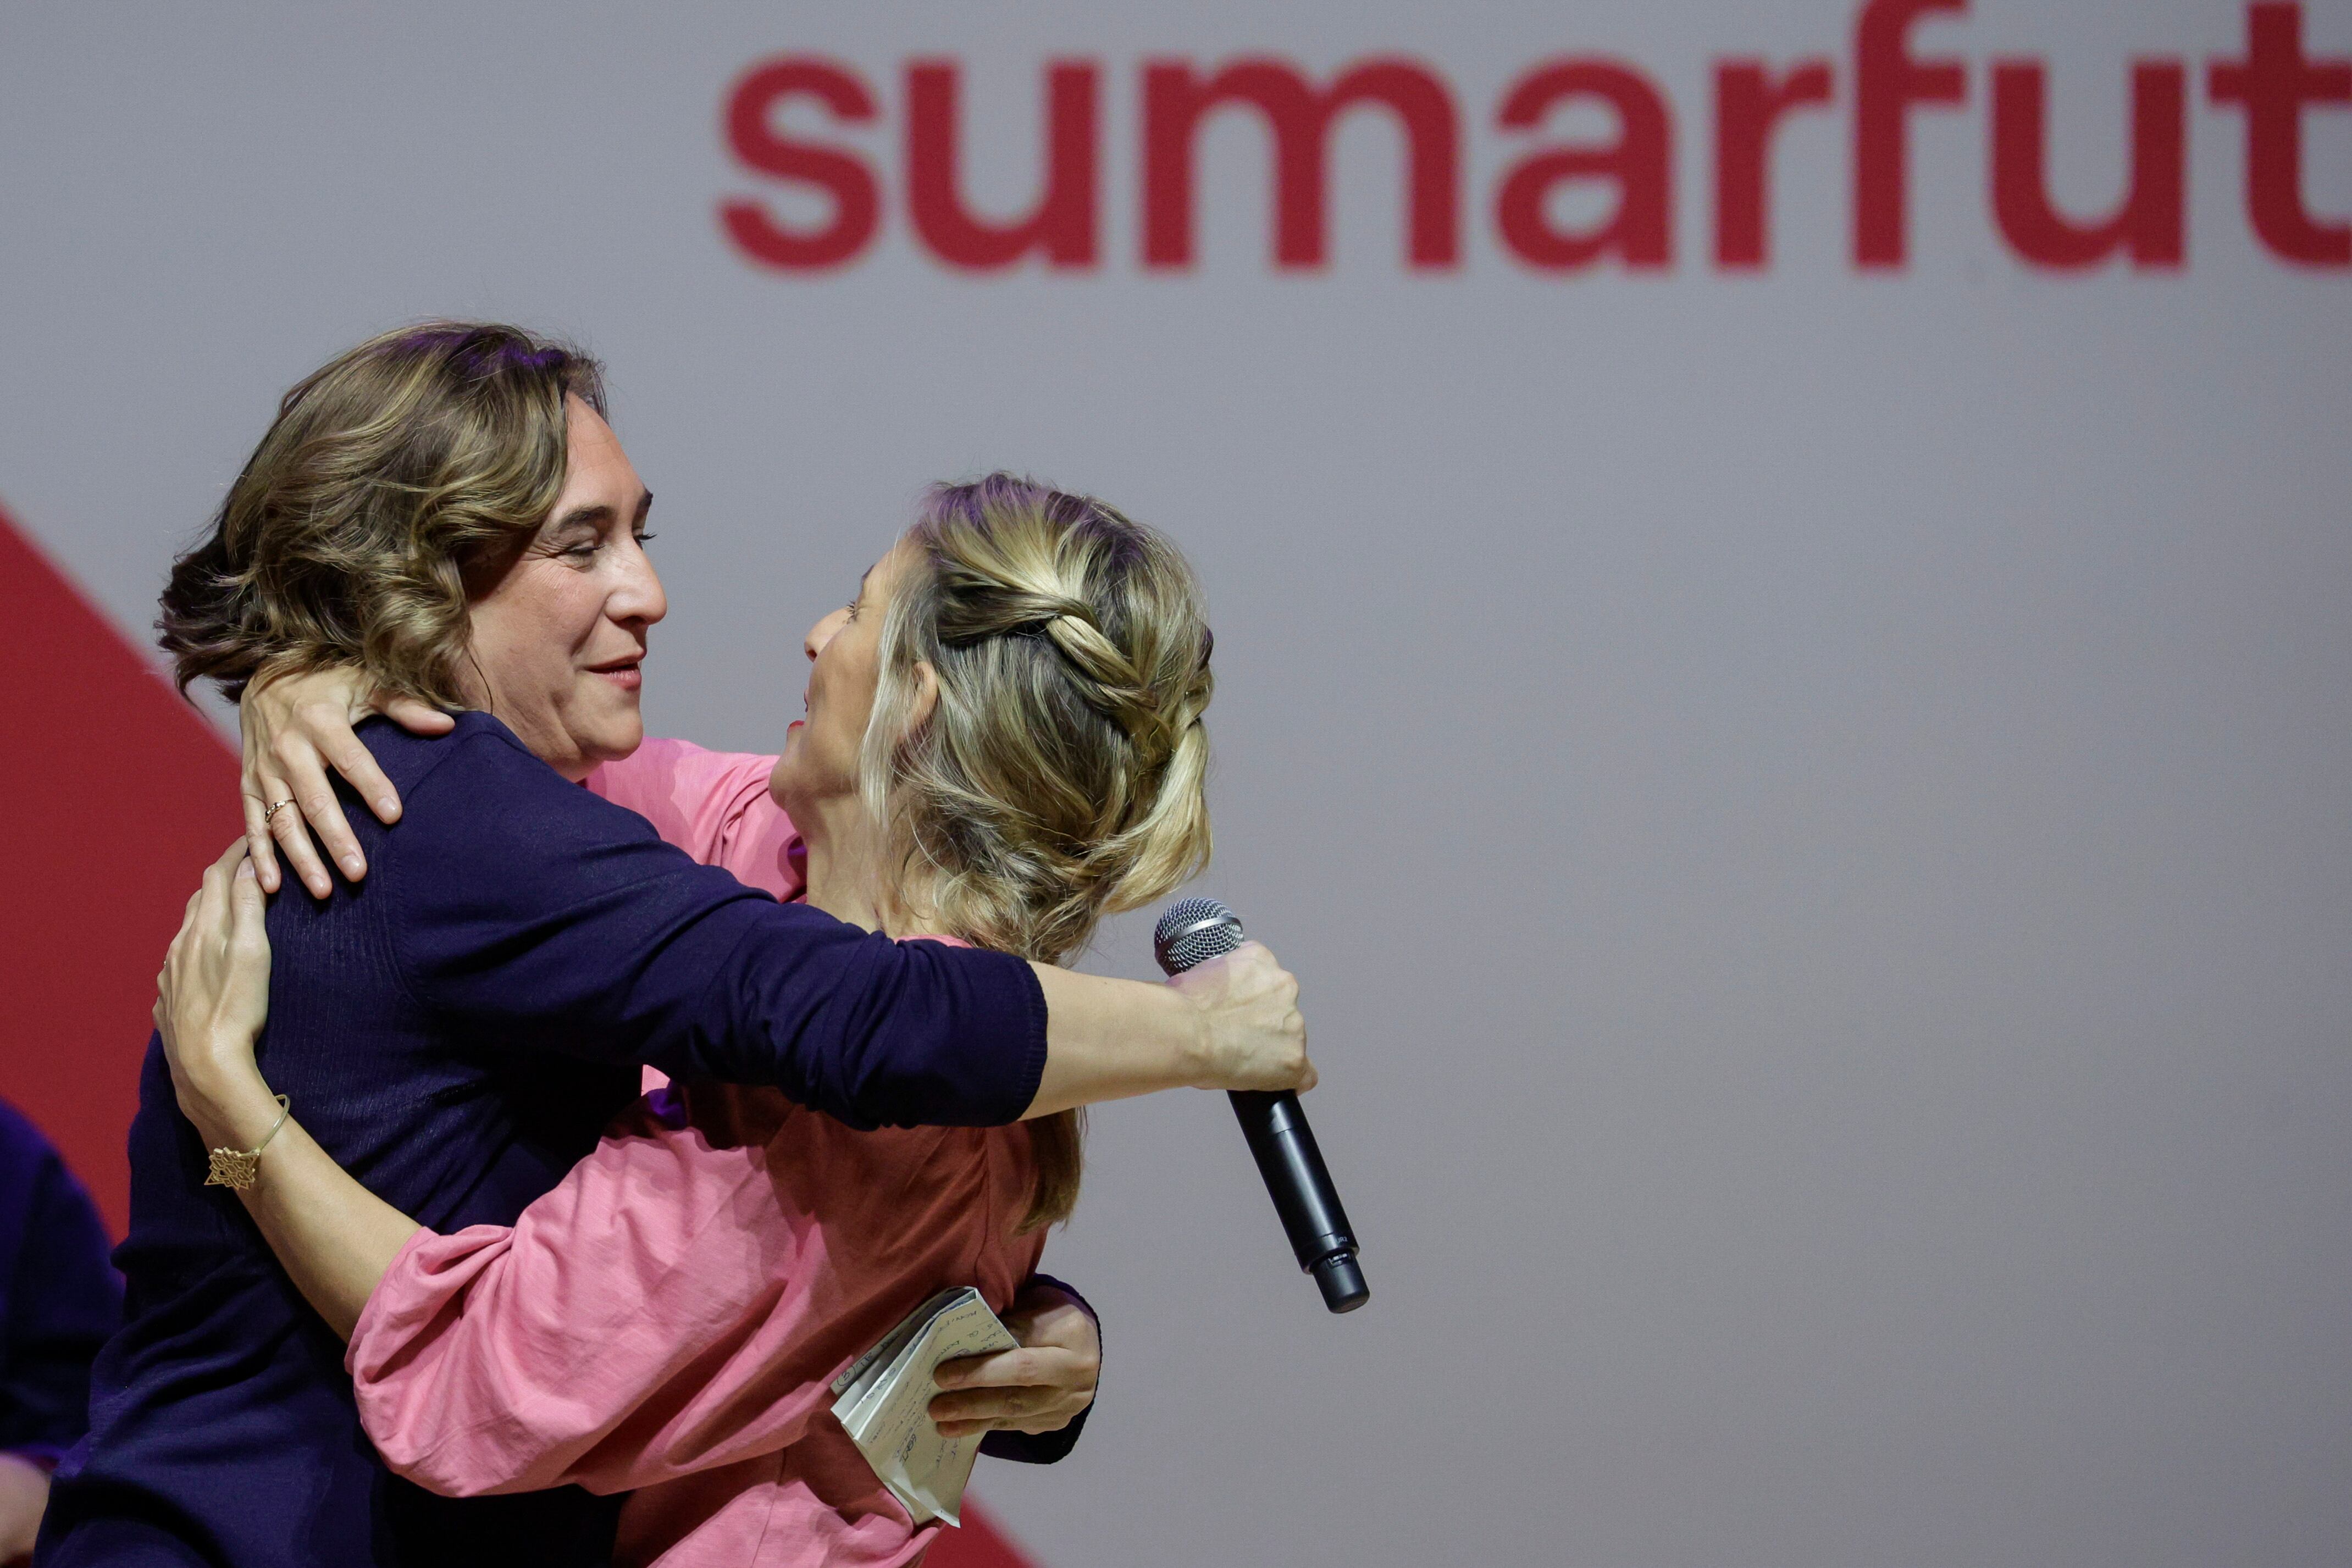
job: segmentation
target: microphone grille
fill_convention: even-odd
[[[1192,897],[1171,905],[1158,921],[1154,941],[1155,956],[1165,973],[1172,976],[1235,949],[1246,939],[1241,921],[1229,908],[1215,899]]]

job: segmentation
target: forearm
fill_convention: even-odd
[[[348,1341],[368,1298],[403,1247],[421,1227],[349,1176],[289,1114],[263,1152],[255,1182],[237,1194],[295,1285],[340,1336]],[[281,1109],[257,1071],[212,1081],[182,1100],[208,1147],[255,1148],[268,1134]]]
[[[1047,1007],[1046,1050],[1039,1087],[1024,1118],[1044,1115],[1086,1103],[1183,1087],[1258,1090],[1310,1089],[1317,1076],[1306,1055],[1305,1024],[1297,1009],[1297,982],[1256,943],[1244,943],[1234,952],[1195,966],[1162,987],[1082,975],[1046,966],[1032,966]]]
[[[1046,1000],[1048,1051],[1037,1094],[1023,1115],[1026,1120],[1087,1104],[1199,1084],[1209,1075],[1201,1010],[1176,990],[1166,986],[1097,977],[1041,964],[1033,966]]]

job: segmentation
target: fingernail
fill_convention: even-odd
[[[347,876],[356,880],[362,874],[364,862],[357,854],[344,858],[341,862],[341,866]]]
[[[380,818],[389,819],[398,814],[399,804],[396,799],[387,796],[377,802],[377,810]]]

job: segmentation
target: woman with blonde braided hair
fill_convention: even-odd
[[[617,1563],[909,1563],[938,1528],[909,1520],[828,1415],[831,1378],[938,1289],[971,1283],[1002,1312],[1077,1196],[1080,1159],[1076,1111],[1004,1127],[851,1129],[768,1091],[694,1081],[649,1095],[514,1226],[415,1232],[352,1311],[349,1364],[367,1432],[394,1469],[438,1491],[461,1494],[581,1484],[599,1492],[627,1490]],[[656,739],[589,780],[698,857],[890,939],[950,941],[1058,963],[1084,946],[1102,915],[1155,900],[1201,869],[1212,847],[1204,792],[1212,640],[1191,570],[1166,540],[1101,502],[1003,474],[931,492],[912,528],[868,571],[854,600],[810,630],[807,709],[776,758],[729,757]],[[213,878],[174,948],[158,1012],[182,1098],[250,1112],[269,1093],[254,1062],[252,1035],[208,1024],[226,1012],[258,1023],[268,969],[253,881]],[[330,1161],[308,1157],[281,1172],[269,1238],[289,1266],[383,1207]],[[960,1434],[952,1391],[933,1407],[943,1433]]]
[[[877,821],[895,822],[908,836],[905,852],[925,862],[941,916],[988,946],[1053,963],[1083,944],[1101,914],[1139,906],[1189,879],[1208,859],[1211,839],[1203,792],[1208,745],[1202,716],[1213,690],[1210,634],[1189,569],[1166,541],[1103,504],[998,474],[973,485],[939,488],[904,543],[917,565],[892,604],[881,634],[880,687],[859,760],[864,802]],[[923,665],[938,671],[936,708],[926,724],[911,722],[928,690]]]
[[[1204,795],[1212,639],[1190,569],[1163,539],[1102,503],[999,473],[972,485],[938,488],[900,548],[910,561],[881,627],[877,691],[858,758],[861,803],[872,822],[885,826],[893,874],[921,894],[936,928],[1040,962],[1059,963],[1084,946],[1102,915],[1142,906],[1188,880],[1206,863],[1213,844]],[[1030,1224],[1065,1218],[1077,1190],[1080,1112],[1066,1112],[1032,1124],[1041,1176]]]

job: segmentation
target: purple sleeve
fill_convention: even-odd
[[[1078,1441],[1093,1406],[1091,1403],[1066,1426],[1051,1433],[1033,1434],[1005,1430],[992,1431],[983,1437],[980,1451],[987,1456],[1016,1462],[1042,1464],[1056,1463],[1069,1454]],[[1033,1274],[1022,1283],[1024,1290],[1033,1285],[1044,1285],[1057,1289],[1070,1296],[1096,1324],[1099,1335],[1100,1322],[1099,1314],[1076,1288],[1056,1278],[1040,1272]]]
[[[1015,1121],[1034,1096],[1045,1061],[1045,998],[1026,963],[1003,955],[927,943],[899,944],[753,891],[661,841],[644,819],[560,778],[499,730],[459,737],[446,758],[415,787],[371,886],[385,900],[395,962],[415,1000],[484,1049],[539,1049],[777,1089],[851,1125],[995,1125]]]

